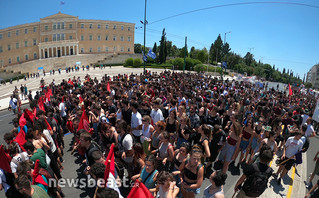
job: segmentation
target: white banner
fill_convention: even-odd
[[[318,122],[319,122],[319,101],[318,99],[317,103],[314,113],[312,119]]]

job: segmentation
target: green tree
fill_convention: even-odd
[[[166,41],[167,52],[167,56],[172,56],[172,41]]]
[[[125,62],[124,66],[133,66],[133,60],[134,62],[133,58],[129,58],[125,60]]]
[[[254,55],[249,52],[247,52],[247,53],[244,57],[245,64],[249,66],[251,66],[254,60],[253,56]]]
[[[142,64],[142,60],[138,58],[134,59],[133,63],[133,67],[138,67]]]
[[[228,43],[226,41],[226,43],[222,45],[222,56],[223,56],[225,61],[227,61],[229,52],[231,51],[231,49]]]
[[[142,45],[138,43],[136,44],[134,44],[134,53],[142,53]]]
[[[207,68],[207,66],[205,66],[202,64],[198,64],[194,66],[194,71],[196,71],[198,73],[205,71]]]
[[[179,52],[179,57],[184,58],[185,52],[185,47],[184,47],[180,49]],[[188,57],[188,51],[186,48],[186,57]]]
[[[207,53],[207,49],[205,48],[202,50],[200,50],[198,51],[196,56],[198,60],[199,60],[203,63],[207,62],[208,54]]]
[[[174,56],[178,56],[179,54],[179,50],[176,45],[173,45],[171,50],[171,54],[169,55]]]
[[[159,63],[161,64],[166,62],[167,52],[166,42],[166,38],[165,27],[162,32],[161,41],[160,40],[159,55]]]
[[[178,67],[178,69],[183,69],[184,61],[182,58],[177,58],[173,60],[172,63],[173,65]]]
[[[155,41],[153,47],[152,51],[156,54],[157,54],[157,43]]]
[[[196,57],[196,50],[194,46],[192,46],[190,52],[190,58],[191,58],[195,59]]]
[[[221,38],[220,33],[217,38],[211,46],[210,52],[211,52],[210,54],[212,58],[213,61],[215,61],[217,56],[217,62],[221,62],[222,57],[223,53],[222,50],[223,42]]]
[[[312,83],[308,82],[306,84],[305,82],[305,87],[308,89],[313,87]]]

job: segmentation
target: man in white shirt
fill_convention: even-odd
[[[307,131],[306,129],[305,136],[308,137],[314,137],[315,135],[315,131],[312,125],[312,119],[310,116],[309,119],[308,117],[306,121],[307,127]]]
[[[162,112],[159,108],[160,107],[160,103],[157,101],[155,101],[153,107],[153,108],[150,115],[152,119],[154,125],[159,121],[163,121],[164,119]]]
[[[136,102],[132,102],[130,105],[132,111],[131,124],[131,129],[133,136],[135,140],[135,142],[140,142],[140,137],[142,134],[142,118],[141,114],[137,111],[138,107],[138,104]]]
[[[281,184],[281,180],[288,172],[291,168],[295,162],[295,154],[301,151],[303,146],[303,141],[302,143],[301,138],[302,134],[299,132],[295,132],[295,136],[293,137],[289,137],[285,143],[283,152],[282,157],[281,156],[282,161],[278,170],[275,176],[276,178],[281,172],[281,174],[277,182],[279,186]]]
[[[18,147],[15,145],[11,144],[10,146],[9,144],[9,150],[11,155],[13,156],[11,160],[10,165],[12,172],[14,175],[16,179],[18,176],[16,172],[17,166],[18,168],[19,163],[25,161],[29,159],[28,154],[29,153],[25,152],[19,153],[18,151]]]

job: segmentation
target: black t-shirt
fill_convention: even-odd
[[[131,109],[125,110],[123,107],[122,112],[123,120],[127,122],[126,123],[130,126],[131,125],[131,121],[132,111]]]
[[[191,133],[188,127],[186,127],[188,126],[184,127],[184,134],[186,135]],[[181,133],[181,128],[180,127],[182,126],[179,126],[178,136],[181,138],[184,138]]]
[[[210,147],[214,149],[211,150],[216,150],[217,153],[218,148],[221,147],[226,140],[226,135],[224,131],[222,131],[218,133],[213,133],[212,136],[212,141],[211,139]]]
[[[117,109],[115,105],[113,103],[112,105],[107,107],[107,109],[109,113],[110,114],[118,112],[117,111]],[[115,126],[116,117],[112,117],[114,118],[109,119],[110,123],[112,123],[113,126]]]
[[[208,116],[207,123],[208,124],[212,126],[216,125],[214,124],[220,125],[220,119],[218,115],[217,115],[213,117],[212,116]]]
[[[254,169],[252,164],[248,165],[247,165],[245,169],[243,169],[243,173],[248,177],[252,175],[256,172],[255,169]],[[259,169],[261,172],[265,172],[268,168],[268,165],[266,164],[264,164],[260,162],[258,164]],[[269,172],[268,177],[269,178],[272,174],[273,170]]]

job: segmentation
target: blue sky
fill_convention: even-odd
[[[236,3],[253,1],[226,0],[147,0],[147,19],[150,25],[147,25],[146,46],[152,47],[154,43],[159,41],[162,29],[166,27],[167,38],[180,48],[184,46],[184,37],[188,36],[188,47],[194,46],[201,49],[204,47],[209,48],[220,33],[224,40],[224,33],[231,31],[227,36],[227,41],[233,51],[243,56],[250,50],[256,60],[260,60],[264,63],[275,64],[282,72],[282,68],[291,69],[302,77],[315,64],[319,63],[319,1],[315,0],[284,1],[278,0],[278,2],[295,2],[314,6],[318,8],[284,4],[256,4],[229,6],[209,9],[184,15],[154,23],[153,22],[171,16],[193,10],[215,6]],[[36,22],[41,18],[54,14],[60,11],[67,14],[77,16],[81,19],[96,19],[122,21],[136,23],[136,27],[141,27],[140,21],[144,19],[144,0],[123,0],[119,1],[109,0],[64,0],[65,4],[60,6],[60,0],[0,0],[0,29],[25,23]],[[143,43],[143,28],[135,29],[135,43]],[[271,2],[266,0],[253,0],[257,2]]]

